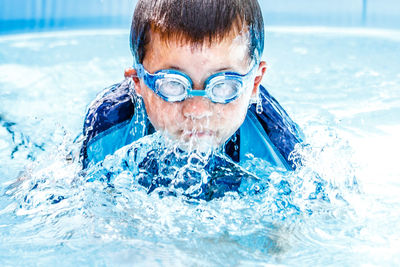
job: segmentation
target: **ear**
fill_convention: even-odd
[[[129,69],[125,69],[125,71],[124,75],[126,79],[132,78],[133,81],[135,86],[135,90],[138,95],[141,95],[142,90],[140,82],[140,80],[137,76],[137,72],[136,70],[132,68],[127,68]]]
[[[259,87],[266,71],[267,69],[267,65],[265,61],[261,61],[259,64],[258,70],[257,72],[257,76],[255,77],[253,90],[252,93],[252,98],[257,98],[258,94]]]

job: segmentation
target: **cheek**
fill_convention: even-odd
[[[228,135],[230,135],[228,137],[232,134],[240,127],[244,120],[247,113],[248,108],[248,104],[245,99],[241,98],[237,99],[239,100],[233,102],[226,105],[221,108],[219,113],[220,115],[218,119],[220,126],[223,127],[222,132],[224,132]]]
[[[247,105],[245,100],[241,98],[240,98],[235,101],[224,106],[222,112],[221,110],[221,114],[223,114],[224,119],[231,121],[232,123],[236,123],[238,121],[242,120],[242,118],[246,115],[248,106]]]
[[[179,125],[181,118],[180,113],[180,108],[179,104],[175,103],[169,103],[150,93],[151,94],[147,94],[145,103],[147,112],[150,120],[153,125],[157,130],[161,130],[170,129],[174,127],[175,125]]]

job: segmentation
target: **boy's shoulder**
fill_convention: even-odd
[[[107,155],[112,153],[125,143],[123,139],[116,143],[115,136],[119,136],[118,140],[127,134],[122,134],[125,128],[125,132],[129,132],[128,127],[129,123],[135,114],[135,101],[131,94],[131,84],[126,79],[123,82],[115,84],[103,90],[89,106],[84,122],[83,129],[84,138],[80,153],[81,160],[84,168],[91,162],[96,162],[103,159]],[[117,130],[118,134],[114,134]]]
[[[135,109],[134,99],[131,95],[131,86],[128,80],[113,85],[103,90],[89,106],[85,119],[83,129],[83,133],[86,139],[91,139],[114,126],[129,120],[133,117]]]

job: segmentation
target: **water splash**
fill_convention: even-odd
[[[244,260],[255,261],[254,253],[250,255],[246,251],[260,251],[259,259],[265,262],[288,252],[300,235],[303,240],[311,237],[305,234],[309,226],[300,223],[322,215],[337,219],[342,217],[348,204],[345,199],[346,184],[336,176],[331,178],[338,164],[327,155],[334,155],[333,151],[345,149],[339,138],[325,139],[323,147],[301,146],[291,156],[301,158],[302,165],[293,173],[272,167],[268,162],[250,155],[238,166],[219,151],[211,153],[186,153],[159,133],[154,133],[121,149],[101,162],[82,171],[78,156],[81,143],[79,139],[74,142],[66,135],[60,134],[61,139],[52,153],[45,155],[32,164],[18,180],[4,186],[2,199],[4,204],[0,212],[0,220],[9,219],[1,239],[6,240],[12,237],[18,243],[28,238],[39,247],[48,246],[58,246],[62,252],[68,247],[70,253],[79,255],[79,250],[84,248],[95,253],[88,261],[96,262],[96,253],[101,253],[100,246],[124,247],[129,251],[145,256],[124,241],[144,247],[147,241],[158,249],[171,243],[181,248],[177,251],[197,249],[196,256],[202,255],[208,259],[215,258],[218,253],[227,253],[233,249]],[[237,263],[238,258],[225,259],[219,255],[217,261]],[[316,236],[309,244],[317,242]],[[344,171],[343,178],[350,174]],[[205,248],[214,250],[211,254]],[[228,245],[221,247],[221,242]]]

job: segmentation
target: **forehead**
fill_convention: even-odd
[[[162,33],[156,29],[152,29],[149,31],[148,40],[146,47],[145,60],[151,58],[156,57],[155,60],[163,58],[184,56],[190,56],[194,55],[199,56],[203,55],[210,60],[215,59],[220,61],[222,57],[225,60],[236,60],[250,62],[249,47],[250,44],[248,31],[240,31],[236,28],[233,28],[223,36],[210,37],[210,39],[205,39],[197,42],[184,34],[174,34]]]
[[[240,20],[238,18],[230,27],[218,32],[206,32],[200,31],[199,33],[195,32],[187,31],[182,31],[178,29],[174,29],[164,28],[163,24],[150,23],[149,28],[147,35],[148,39],[151,39],[152,35],[156,34],[159,35],[160,39],[166,42],[171,42],[169,41],[177,42],[182,44],[199,45],[210,45],[216,42],[220,42],[226,39],[233,39],[236,37],[245,35],[250,38],[248,26]]]

